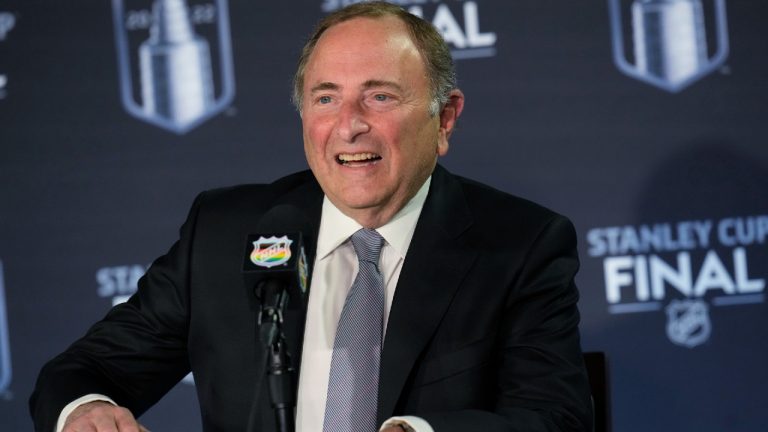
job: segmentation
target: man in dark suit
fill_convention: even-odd
[[[578,267],[573,226],[565,218],[534,204],[453,175],[435,163],[448,150],[448,139],[463,108],[464,96],[456,87],[450,54],[436,31],[427,23],[391,5],[376,2],[350,6],[325,18],[305,47],[297,72],[294,98],[302,117],[305,149],[311,171],[295,174],[268,185],[243,186],[203,193],[196,200],[175,246],[149,269],[136,294],[125,304],[116,307],[81,340],[44,367],[30,403],[37,430],[48,432],[60,427],[66,432],[144,430],[133,418],[145,411],[190,370],[194,373],[205,431],[276,430],[264,377],[265,354],[256,341],[255,315],[242,288],[241,268],[244,238],[288,207],[304,219],[308,262],[314,263],[306,325],[300,312],[289,312],[285,322],[288,343],[301,350],[298,425],[304,431],[332,429],[322,424],[325,402],[337,388],[327,380],[340,310],[357,268],[348,236],[361,229],[381,234],[383,244],[378,271],[386,298],[377,392],[349,395],[356,399],[374,399],[372,418],[383,430],[588,431],[591,423],[589,390],[579,347],[577,293],[573,280]]]

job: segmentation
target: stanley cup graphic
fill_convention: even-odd
[[[184,0],[155,0],[153,4],[153,21],[150,31],[150,38],[140,45],[139,54],[143,108],[147,115],[165,118],[177,125],[182,127],[196,120],[209,111],[214,101],[214,95],[212,73],[208,43],[194,33],[189,17],[187,5]]]
[[[609,0],[614,61],[619,69],[627,75],[671,92],[677,92],[715,70],[725,62],[729,52],[725,0]],[[716,43],[713,51],[707,45],[707,32],[704,13],[712,17],[713,27],[709,29],[714,36],[708,39]],[[624,51],[624,37],[631,37],[634,53],[634,64],[629,61]],[[624,35],[624,29],[630,25],[623,22],[625,16],[631,18],[631,35]],[[631,13],[624,13],[624,7],[631,4]]]
[[[8,326],[8,321],[5,297],[5,291],[3,273],[3,264],[0,260],[0,396],[7,395],[8,393],[12,375]]]
[[[703,12],[700,0],[635,0],[632,6],[632,15],[635,59],[638,70],[675,84],[679,83],[695,74],[707,61],[707,52]]]
[[[121,100],[126,111],[132,116],[178,134],[184,134],[226,109],[233,100],[235,92],[235,84],[229,25],[227,0],[215,0],[211,3],[194,2],[190,7],[186,0],[112,0]]]

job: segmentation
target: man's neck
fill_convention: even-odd
[[[431,180],[431,175],[418,185],[420,186],[406,199],[400,200],[400,205],[360,208],[351,208],[338,205],[330,195],[325,195],[326,199],[340,212],[357,223],[361,226],[368,229],[377,229],[391,222],[401,214],[406,207],[412,206],[414,202],[418,202],[418,207],[421,208],[429,191]]]
[[[387,224],[397,217],[400,212],[412,202],[417,195],[423,195],[421,199],[422,204],[428,192],[431,176],[429,176],[424,182],[405,199],[399,200],[397,205],[363,208],[358,209],[352,208],[347,208],[336,205],[331,198],[326,195],[331,201],[337,209],[347,216],[352,219],[365,228],[372,229],[377,229]]]
[[[372,229],[376,229],[388,223],[401,209],[401,207],[399,208],[381,210],[377,209],[376,210],[366,209],[353,209],[350,211],[344,213],[365,228]]]

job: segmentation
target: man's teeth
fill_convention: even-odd
[[[372,153],[359,153],[355,154],[340,154],[337,159],[341,162],[351,162],[360,161],[375,160],[380,159],[379,155]]]

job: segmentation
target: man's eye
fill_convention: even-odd
[[[382,94],[376,94],[374,97],[375,100],[381,102],[387,101],[390,98],[386,95]]]
[[[322,96],[318,98],[318,102],[321,104],[327,104],[331,102],[331,97],[329,96]]]

